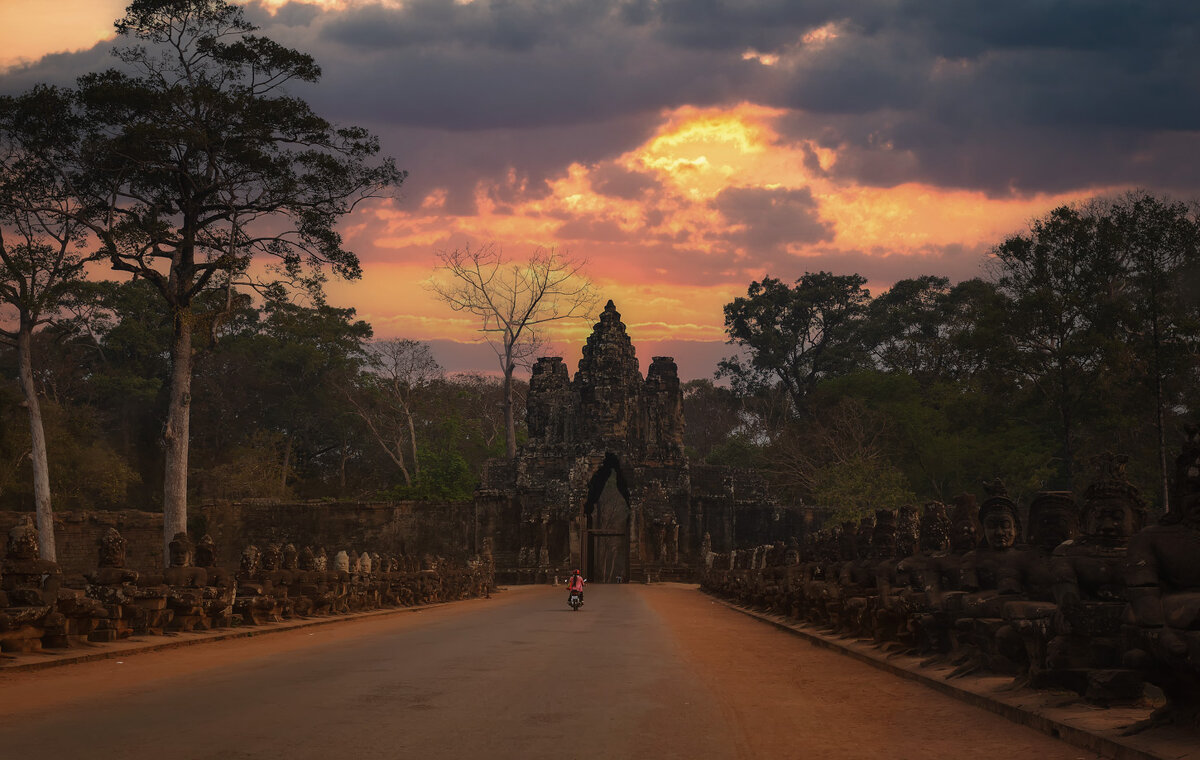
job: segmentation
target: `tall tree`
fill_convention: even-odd
[[[531,360],[544,342],[544,329],[550,323],[570,319],[590,317],[598,301],[593,286],[583,274],[585,261],[554,249],[539,248],[524,262],[509,261],[497,245],[490,244],[480,247],[467,247],[439,253],[441,277],[432,281],[432,290],[454,310],[472,314],[482,323],[481,330],[500,361],[504,383],[503,407],[505,423],[507,457],[516,457],[516,433],[513,398],[513,374],[518,366]]]
[[[1090,393],[1103,368],[1117,330],[1111,289],[1120,271],[1110,239],[1100,234],[1100,220],[1094,210],[1063,206],[1034,221],[1028,234],[1012,235],[993,250],[999,288],[1010,301],[1010,320],[1005,332],[1017,358],[1011,369],[1036,389],[1053,411],[1060,445],[1061,474],[1069,483],[1073,475],[1079,423],[1089,406],[1098,402]]]
[[[85,261],[95,257],[85,253],[85,228],[73,218],[76,203],[47,160],[75,141],[77,123],[65,94],[52,88],[39,87],[20,97],[0,99],[0,303],[16,312],[10,328],[0,330],[0,339],[16,348],[19,382],[29,420],[33,490],[41,558],[55,561],[56,552],[47,448],[39,393],[34,378],[33,345],[34,331],[59,316],[66,303],[78,289]]]
[[[769,277],[749,285],[747,297],[739,297],[725,306],[725,327],[731,343],[742,348],[747,355],[721,360],[718,377],[728,377],[737,391],[751,393],[776,381],[786,389],[796,408],[802,408],[806,397],[821,379],[838,375],[863,366],[866,360],[860,331],[870,297],[862,275],[841,275],[820,272],[804,274],[792,288],[780,280]]]
[[[334,224],[360,202],[403,180],[391,159],[378,160],[379,142],[364,129],[334,126],[285,90],[290,83],[317,82],[321,70],[310,56],[256,35],[241,8],[225,0],[134,0],[116,26],[119,36],[131,42],[114,52],[124,66],[79,78],[78,112],[86,131],[79,150],[58,163],[84,207],[78,217],[98,239],[113,268],[153,283],[173,324],[168,410],[164,430],[164,558],[170,537],[186,528],[188,448],[196,298],[208,288],[233,288],[236,278],[244,278],[255,255],[273,259],[276,281],[318,288],[327,267],[344,278],[360,276],[358,258],[344,246]]]
[[[1200,350],[1200,301],[1193,295],[1196,278],[1200,273],[1200,220],[1186,204],[1163,200],[1143,192],[1133,192],[1110,203],[1104,210],[1103,231],[1114,238],[1113,244],[1124,275],[1112,287],[1121,309],[1124,340],[1117,344],[1127,350],[1128,363],[1138,384],[1152,395],[1160,496],[1164,509],[1169,510],[1167,431],[1167,410],[1178,402],[1178,393],[1172,393],[1173,380],[1188,377]]]

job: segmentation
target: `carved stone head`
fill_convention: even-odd
[[[845,521],[838,527],[836,536],[838,551],[838,557],[843,561],[849,561],[857,558],[856,542],[857,536],[857,527],[855,523],[851,521]]]
[[[308,571],[312,571],[316,570],[316,558],[313,549],[309,546],[305,546],[300,552],[298,558],[298,565],[301,570]]]
[[[170,567],[189,567],[192,561],[193,547],[192,543],[186,532],[177,532],[168,545]]]
[[[34,560],[39,557],[39,547],[37,530],[30,517],[26,516],[22,521],[12,528],[9,534],[6,547],[6,557],[7,561]]]
[[[318,572],[327,572],[329,567],[328,557],[325,549],[322,547],[314,551],[314,562],[313,569]]]
[[[261,551],[254,545],[252,544],[245,547],[242,553],[239,568],[241,573],[246,576],[251,576],[256,574],[260,571],[261,555]]]
[[[1082,519],[1086,536],[1091,540],[1111,545],[1123,545],[1129,537],[1144,526],[1147,510],[1137,488],[1130,483],[1126,474],[1127,457],[1109,453],[1097,457],[1092,461],[1098,475],[1085,492]]]
[[[1078,519],[1076,506],[1071,493],[1062,491],[1043,491],[1036,494],[1030,504],[1027,541],[1030,545],[1051,550],[1076,534]]]
[[[874,527],[872,532],[871,551],[870,557],[878,559],[890,559],[895,557],[896,551],[896,537],[897,513],[893,510],[876,510]]]
[[[901,508],[897,517],[896,530],[896,549],[895,556],[899,558],[907,557],[916,554],[920,532],[920,518],[917,508],[912,505],[906,505]]]
[[[115,528],[109,527],[98,540],[99,553],[98,560],[98,568],[124,568],[126,560],[126,541]]]
[[[951,518],[951,529],[950,542],[952,554],[963,554],[976,548],[979,543],[979,539],[982,529],[978,521],[975,495],[964,493],[956,497],[954,513]]]
[[[333,567],[335,571],[349,573],[351,568],[351,565],[348,553],[344,550],[337,552],[333,562]]]
[[[1185,438],[1180,455],[1176,458],[1176,468],[1175,489],[1170,511],[1162,519],[1163,523],[1180,523],[1200,530],[1200,425],[1189,423],[1184,426]]]
[[[283,546],[282,553],[282,565],[285,570],[296,570],[299,566],[299,554],[296,548],[291,542]]]
[[[274,571],[280,569],[282,562],[282,548],[280,544],[276,543],[272,543],[267,545],[266,549],[262,552],[261,566],[264,571]]]
[[[979,521],[983,527],[984,537],[990,549],[1003,551],[1012,547],[1020,533],[1020,520],[1016,505],[1008,496],[1006,488],[1001,480],[997,479],[984,485],[987,496],[979,509]]]
[[[951,523],[944,504],[940,502],[934,501],[926,504],[920,522],[920,532],[919,543],[922,551],[932,553],[946,550],[950,546]]]
[[[207,568],[216,566],[216,549],[215,542],[211,535],[205,534],[197,544],[195,548],[194,561],[196,566]]]
[[[871,556],[871,543],[875,525],[875,521],[873,517],[867,516],[860,519],[856,532],[855,551],[858,559],[865,559]]]
[[[359,572],[366,574],[372,573],[372,557],[366,552],[362,552],[358,558]]]

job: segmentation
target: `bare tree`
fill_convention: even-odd
[[[359,379],[359,388],[348,389],[347,397],[380,446],[400,470],[407,486],[411,486],[420,473],[416,424],[417,408],[422,392],[443,376],[443,370],[434,358],[428,344],[408,339],[394,339],[374,342],[369,349],[366,371]]]
[[[516,437],[513,407],[513,373],[517,367],[531,360],[544,343],[543,327],[552,322],[592,316],[598,300],[593,285],[581,272],[587,261],[550,248],[537,248],[526,262],[511,262],[494,243],[475,248],[465,247],[437,254],[443,264],[431,284],[433,291],[454,310],[469,312],[482,322],[481,331],[497,355],[503,374],[504,394],[503,403],[507,455],[511,460],[516,454]]]

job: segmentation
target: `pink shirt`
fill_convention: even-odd
[[[582,591],[584,586],[584,580],[581,575],[572,575],[569,585],[569,590],[574,591]]]

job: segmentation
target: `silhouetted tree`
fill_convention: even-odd
[[[530,361],[544,342],[544,326],[556,321],[591,317],[597,301],[593,286],[583,274],[584,261],[553,249],[538,249],[525,262],[514,262],[505,258],[500,248],[492,244],[477,248],[466,247],[439,253],[441,278],[432,282],[433,291],[454,310],[472,314],[482,323],[481,330],[499,359],[504,380],[504,410],[507,457],[515,458],[517,444],[513,405],[513,373],[520,364]]]

